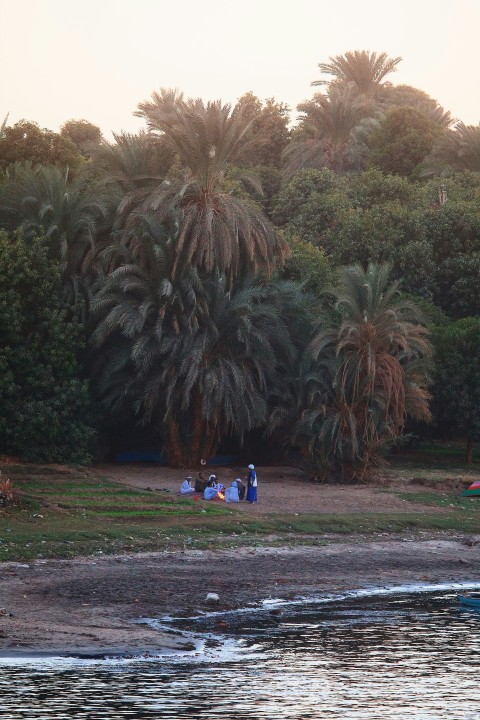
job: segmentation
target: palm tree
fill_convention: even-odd
[[[325,167],[340,173],[362,169],[365,165],[368,151],[367,140],[370,131],[377,125],[375,108],[370,103],[356,93],[351,85],[330,88],[328,95],[316,94],[312,101],[298,105],[298,110],[304,113],[297,140],[293,139],[284,153],[284,172],[288,178],[299,170],[308,167],[320,169]]]
[[[161,184],[165,179],[173,161],[173,153],[156,137],[141,130],[137,135],[125,133],[114,134],[115,144],[101,144],[95,155],[95,164],[98,168],[106,184],[113,187],[118,192],[119,198],[118,215],[123,218],[133,208],[138,208]]]
[[[99,148],[94,160],[94,166],[112,197],[115,209],[107,245],[95,257],[96,269],[100,278],[122,264],[133,253],[134,262],[144,263],[144,271],[148,272],[149,267],[155,276],[157,261],[161,258],[165,250],[163,246],[170,241],[175,233],[173,217],[162,223],[154,213],[145,210],[161,185],[165,180],[173,161],[172,153],[159,138],[142,131],[136,135],[123,133],[115,136],[115,144],[104,144]]]
[[[381,87],[386,76],[395,71],[402,59],[401,57],[391,58],[385,53],[380,53],[356,50],[329,58],[330,63],[320,63],[318,67],[322,73],[332,76],[333,80],[319,80],[312,82],[312,86],[329,85],[333,83],[352,83],[355,87],[356,91],[362,94],[373,94]]]
[[[468,170],[476,172],[480,171],[480,126],[465,125],[462,121],[455,125],[454,130],[446,130],[433,152],[430,164],[432,170],[438,169],[438,166],[446,165],[457,170]]]
[[[0,126],[0,137],[1,139],[4,135],[5,129],[7,127],[7,123],[9,115],[9,113],[7,113],[7,114],[3,120],[1,125]]]
[[[239,151],[249,125],[242,110],[232,113],[230,106],[215,102],[204,103],[200,100],[186,100],[177,92],[164,90],[160,93],[154,93],[152,101],[140,104],[137,114],[146,119],[150,130],[160,134],[165,146],[175,153],[183,171],[179,177],[170,178],[159,187],[155,198],[150,199],[147,210],[155,212],[160,220],[171,217],[172,213],[179,218],[179,229],[172,275],[180,277],[192,264],[210,275],[217,273],[226,278],[229,288],[244,274],[270,273],[278,263],[282,262],[288,251],[287,245],[277,234],[257,206],[234,197],[226,184],[225,173]]]
[[[427,361],[431,354],[431,347],[415,306],[401,298],[398,283],[389,284],[389,267],[370,264],[365,272],[360,266],[345,268],[341,274],[340,285],[334,294],[339,320],[315,336],[311,345],[313,364],[309,379],[310,399],[298,430],[309,435],[311,449],[316,449],[335,469],[353,467],[353,472],[362,475],[378,463],[381,449],[401,436],[407,415],[424,421],[429,419]]]
[[[104,189],[87,174],[80,174],[71,180],[67,171],[63,171],[55,166],[39,166],[35,168],[29,163],[22,164],[17,163],[6,170],[6,180],[0,187],[0,223],[8,230],[21,229],[26,238],[41,234],[48,238],[52,255],[62,260],[65,278],[69,279],[85,272],[93,260],[98,232],[105,222],[111,208],[108,196]]]
[[[95,365],[100,398],[113,411],[124,411],[132,404],[141,423],[156,426],[163,437],[170,464],[193,467],[214,454],[222,437],[230,435],[242,439],[245,432],[265,423],[270,388],[280,384],[280,377],[294,361],[297,352],[291,337],[287,316],[294,316],[293,312],[282,315],[278,289],[248,284],[229,292],[224,281],[209,279],[201,281],[195,269],[172,284],[160,273],[156,279],[142,273],[142,268],[131,264],[119,268],[112,273],[94,301],[93,308],[97,323],[91,342],[100,350]]]

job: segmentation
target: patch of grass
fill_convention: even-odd
[[[392,455],[387,458],[392,469],[417,469],[429,476],[432,470],[438,472],[447,472],[450,477],[456,474],[461,475],[465,474],[470,475],[480,474],[480,447],[476,447],[473,454],[473,464],[468,466],[465,462],[465,445],[458,443],[442,443],[424,442],[419,444],[414,448]]]

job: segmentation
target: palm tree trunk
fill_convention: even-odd
[[[170,420],[168,427],[168,447],[167,451],[169,464],[175,467],[186,467],[183,447],[180,436],[178,424],[174,420]]]
[[[192,444],[190,450],[190,457],[192,468],[200,465],[201,458],[208,459],[203,453],[204,422],[202,416],[202,398],[200,393],[196,393],[194,404],[194,414],[193,431]]]
[[[470,465],[473,461],[473,441],[469,439],[467,439],[467,445],[466,450],[465,463]]]
[[[212,457],[215,453],[218,446],[218,442],[217,421],[210,421],[207,426],[206,437],[206,453],[207,457]]]

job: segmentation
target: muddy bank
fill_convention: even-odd
[[[31,563],[5,563],[0,566],[0,655],[36,652],[81,653],[85,654],[155,652],[165,649],[189,648],[176,634],[156,631],[133,622],[141,617],[186,616],[204,610],[207,592],[217,593],[221,599],[217,609],[233,609],[271,597],[291,599],[350,589],[397,584],[447,582],[480,582],[480,537],[437,537],[431,538],[382,538],[371,542],[365,541],[336,542],[314,547],[270,548],[248,548],[232,551],[195,551],[154,553],[141,555],[86,558],[69,561],[38,561]]]

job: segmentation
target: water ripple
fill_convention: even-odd
[[[81,661],[68,658],[26,662],[4,661],[0,681],[0,707],[2,720],[67,720],[118,720],[124,718],[179,720],[183,718],[245,720],[337,720],[478,720],[480,639],[480,613],[461,611],[451,588],[442,592],[437,588],[430,594],[351,595],[325,603],[273,604],[282,611],[273,618],[267,606],[264,615],[246,612],[229,616],[230,631],[225,645],[188,657],[115,661]],[[216,619],[207,617],[194,621],[182,621],[185,628],[209,634]]]

